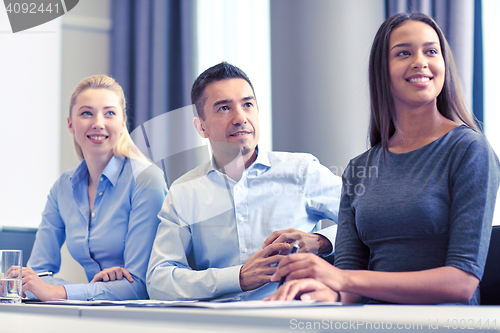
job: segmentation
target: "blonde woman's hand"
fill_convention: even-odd
[[[22,267],[22,283],[23,297],[26,297],[24,292],[28,291],[32,292],[39,300],[44,301],[63,300],[67,299],[66,289],[62,286],[56,286],[50,285],[45,282],[34,272],[32,268],[26,267]]]
[[[129,282],[133,282],[134,281],[132,276],[125,268],[119,267],[112,267],[103,270],[95,275],[92,280],[91,283],[101,281],[105,282],[124,279],[123,278],[125,277]]]

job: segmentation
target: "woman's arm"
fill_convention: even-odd
[[[61,261],[60,249],[65,240],[65,225],[59,213],[57,188],[60,180],[55,183],[49,194],[42,216],[42,220],[37,230],[36,237],[30,257],[28,261],[27,265],[37,272],[44,271],[49,271],[55,273],[59,272]]]
[[[48,196],[45,208],[42,214],[42,220],[38,228],[36,235],[36,239],[27,265],[28,267],[23,268],[23,293],[28,292],[28,297],[33,297],[29,292],[41,300],[55,300],[66,299],[66,293],[64,287],[50,284],[51,280],[57,280],[58,284],[65,281],[51,277],[41,279],[35,272],[48,271],[55,273],[59,271],[61,260],[60,249],[65,240],[65,226],[60,215],[58,205],[58,186],[61,180],[60,178],[52,188]]]
[[[471,274],[454,267],[448,266],[426,270],[413,272],[386,272],[364,271],[344,271],[345,282],[341,290],[347,292],[359,294],[374,299],[395,303],[418,304],[463,303],[467,303],[473,295],[479,283],[479,279]]]
[[[357,302],[359,298],[355,295],[360,295],[379,300],[395,303],[418,304],[465,303],[471,298],[478,285],[479,281],[475,276],[454,267],[444,267],[414,272],[378,272],[363,270],[343,270],[336,268],[317,256],[299,253],[287,256],[280,262],[276,274],[272,277],[272,281],[277,281],[283,276],[287,276],[287,281],[312,278],[324,284],[334,291],[341,291],[343,303]],[[284,295],[277,299],[294,298],[299,291],[293,290],[296,295]]]
[[[32,268],[23,268],[23,277],[22,281],[23,285],[23,297],[26,297],[25,292],[29,291],[35,295],[39,300],[44,301],[64,300],[68,298],[64,286],[57,286],[48,284],[41,279],[33,270]]]

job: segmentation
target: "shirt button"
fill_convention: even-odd
[[[92,217],[95,217],[97,215],[94,213],[92,213]]]
[[[239,301],[241,300],[241,297],[237,296],[239,297],[236,297],[236,300]]]
[[[104,192],[99,192],[100,197],[103,193]]]
[[[100,181],[102,182],[103,181],[103,177],[100,177]]]
[[[244,221],[244,217],[242,216],[240,216],[239,219],[242,223]]]
[[[245,253],[249,251],[247,250],[249,249],[245,248],[243,249],[243,253]]]

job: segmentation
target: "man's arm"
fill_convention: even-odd
[[[300,248],[299,252],[306,252],[320,255],[323,254],[328,254],[332,252],[332,242],[325,236],[318,233],[308,233],[292,228],[275,231],[263,242],[263,249],[272,244],[285,243],[289,245],[298,239]],[[336,225],[326,229],[334,228],[334,232],[336,233]]]
[[[328,255],[333,254],[335,241],[337,232],[337,227],[341,194],[342,190],[342,178],[332,173],[332,171],[323,165],[315,158],[307,165],[303,174],[303,189],[306,201],[306,208],[310,215],[317,217],[321,220],[326,219],[336,222],[332,226],[319,230],[314,233],[321,239],[320,250],[317,254],[324,255]]]
[[[193,247],[191,230],[190,226],[181,219],[176,211],[171,191],[169,191],[158,217],[161,221],[158,228],[152,251],[146,279],[148,293],[151,299],[166,300],[172,301],[177,300],[213,299],[231,293],[241,292],[239,280],[241,265],[224,268],[213,268],[197,271],[192,269],[189,265],[187,258]]]
[[[276,244],[271,244],[253,255],[245,262],[240,271],[240,285],[242,290],[245,291],[256,289],[269,282],[271,282],[271,276],[276,272],[277,266],[281,260],[289,251],[291,247],[289,243],[283,242],[277,242]]]
[[[307,209],[310,215],[320,219],[328,219],[337,223],[342,183],[341,178],[335,175],[327,168],[319,163],[317,159],[313,158],[307,162],[307,164],[301,177],[304,196]],[[292,243],[296,240],[299,240],[300,252],[307,252],[322,255],[329,255],[333,253],[337,229],[337,225],[335,224],[329,227],[313,233],[307,233],[291,228],[273,232],[263,243],[263,248],[273,243],[285,242]]]

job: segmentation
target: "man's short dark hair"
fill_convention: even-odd
[[[227,79],[236,78],[245,79],[251,87],[255,98],[255,92],[253,86],[248,77],[241,69],[226,62],[222,62],[206,70],[201,74],[198,77],[193,84],[191,92],[191,101],[195,106],[199,117],[203,120],[205,120],[204,107],[207,98],[203,96],[206,86],[211,83]]]

